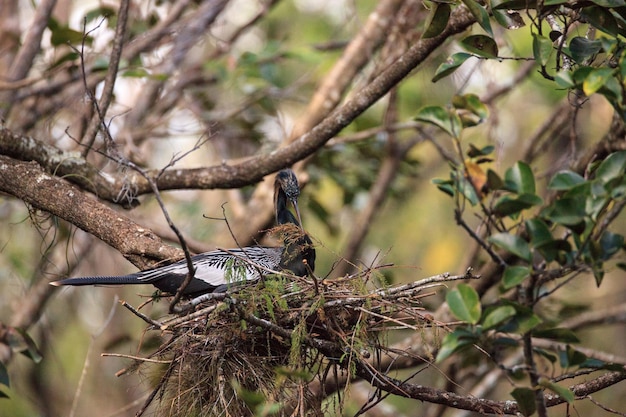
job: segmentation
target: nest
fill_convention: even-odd
[[[343,374],[344,381],[376,372],[376,359],[387,353],[384,342],[388,329],[418,329],[432,325],[432,317],[424,313],[421,299],[432,294],[428,289],[441,282],[463,277],[441,276],[386,289],[380,282],[381,275],[374,269],[345,278],[336,280],[303,279],[290,276],[270,276],[257,284],[245,286],[216,300],[207,301],[195,307],[195,311],[160,322],[150,321],[152,329],[160,331],[166,341],[147,358],[137,360],[137,365],[156,360],[168,363],[159,383],[138,415],[142,415],[151,402],[158,402],[158,415],[178,416],[323,415],[325,407],[341,405],[321,401],[330,393],[320,392],[320,388],[329,385],[320,383]]]

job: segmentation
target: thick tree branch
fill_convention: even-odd
[[[158,236],[94,199],[89,197],[64,180],[49,175],[35,162],[26,163],[14,160],[5,156],[0,156],[0,190],[18,198],[37,209],[46,211],[71,223],[102,240],[117,250],[139,268],[144,269],[155,261],[160,261],[182,258],[181,250],[164,244]]]

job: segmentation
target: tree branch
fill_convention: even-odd
[[[0,190],[16,197],[37,209],[46,211],[67,221],[105,242],[117,250],[139,268],[144,269],[148,266],[153,266],[153,261],[161,261],[182,258],[181,250],[164,244],[158,236],[94,199],[87,196],[64,180],[49,175],[35,162],[19,162],[5,156],[0,156]]]

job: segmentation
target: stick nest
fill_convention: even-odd
[[[421,299],[434,293],[429,288],[456,277],[440,276],[392,288],[385,288],[377,271],[372,269],[340,280],[322,280],[279,275],[273,275],[254,285],[243,286],[219,300],[211,300],[196,306],[195,311],[160,322],[152,322],[151,328],[158,326],[166,341],[145,360],[164,360],[168,363],[159,383],[138,415],[142,415],[151,401],[158,399],[159,414],[171,416],[322,415],[329,402],[321,403],[328,393],[323,382],[339,375],[362,375],[364,366],[375,373],[376,363],[387,352],[384,341],[387,329],[419,330],[432,324],[432,317],[424,313]]]

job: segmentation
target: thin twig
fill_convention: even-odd
[[[147,323],[153,326],[158,329],[160,329],[162,325],[163,324],[159,322],[154,320],[140,312],[132,306],[125,301],[121,300],[123,301],[120,301],[121,305],[126,308],[130,311],[135,315],[143,320]]]

